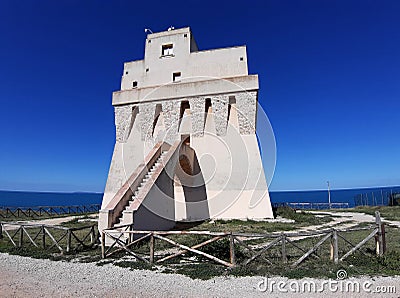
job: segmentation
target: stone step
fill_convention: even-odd
[[[159,157],[149,170],[145,175],[138,187],[134,192],[134,193],[128,203],[125,207],[120,218],[118,219],[119,221],[115,226],[127,224],[126,219],[126,215],[125,214],[129,211],[128,209],[134,206],[132,206],[137,198],[137,197],[141,190],[148,181],[152,179],[152,175],[158,167],[162,166],[163,165],[162,160],[164,156],[169,152],[167,151],[163,151]]]

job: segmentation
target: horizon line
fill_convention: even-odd
[[[0,191],[9,192],[22,192],[43,193],[57,193],[70,194],[77,193],[98,194],[104,194],[104,192],[90,191],[61,191],[63,190],[57,191],[50,191],[42,190],[44,191],[34,190],[16,190],[4,189],[0,189]],[[331,188],[330,191],[347,190],[358,189],[362,190],[363,189],[384,188],[396,188],[400,187],[400,185],[389,185],[385,186],[381,186],[359,187],[337,188]],[[286,190],[274,190],[268,189],[269,192],[298,192],[319,191],[329,191],[327,190],[329,189],[326,188],[322,189],[308,189]]]
[[[389,185],[385,186],[378,186],[360,187],[351,187],[345,188],[347,187],[341,188],[332,188],[329,190],[334,191],[341,190],[362,189],[384,188],[396,188],[400,187],[400,185]],[[328,188],[323,188],[325,189],[306,189],[288,190],[270,190],[269,188],[269,192],[300,192],[305,191],[303,192],[312,191],[328,191]]]

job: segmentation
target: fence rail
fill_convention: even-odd
[[[296,209],[335,209],[350,208],[350,204],[345,202],[341,203],[323,203],[303,202],[287,202],[285,203],[274,203],[272,204],[274,208],[281,207],[288,207]]]
[[[0,218],[12,218],[31,217],[54,216],[70,214],[80,214],[85,213],[98,212],[101,206],[98,204],[92,204],[88,205],[84,205],[62,206],[47,206],[25,207],[0,207]]]
[[[94,225],[72,228],[39,224],[24,224],[13,222],[0,222],[0,240],[3,239],[10,242],[14,247],[25,247],[29,245],[46,250],[50,250],[56,248],[60,253],[76,251],[82,248],[92,248],[98,241],[99,236],[95,234],[98,226]]]
[[[272,261],[267,253],[273,249],[279,252],[279,256],[284,265],[289,263],[289,256],[286,249],[290,246],[301,254],[296,257],[290,256],[293,261],[289,264],[292,268],[296,267],[310,257],[320,259],[318,252],[323,244],[328,242],[327,251],[332,262],[337,263],[343,261],[360,249],[374,237],[375,243],[375,253],[380,256],[386,252],[385,228],[381,221],[379,212],[376,212],[376,224],[370,226],[348,229],[333,229],[309,232],[291,233],[253,234],[226,232],[196,231],[143,231],[133,230],[129,224],[116,229],[102,230],[102,258],[107,258],[120,252],[124,252],[143,262],[150,263],[160,263],[191,253],[228,267],[234,267],[239,264],[235,252],[239,247],[247,252],[248,256],[239,262],[243,265],[247,265],[257,259],[261,259],[271,265]],[[200,248],[223,239],[228,240],[229,246],[229,259],[224,259],[214,254],[200,250]],[[346,238],[346,233],[360,231],[369,232],[367,236],[363,236],[356,244]],[[184,239],[175,239],[191,235],[204,236],[199,243],[189,245],[181,242]],[[165,249],[160,248],[156,255],[156,240],[160,243],[166,243],[178,250],[165,255]],[[297,240],[312,237],[318,242],[308,247],[302,247]],[[140,243],[148,244],[148,251],[140,250]],[[249,240],[262,242],[257,245],[249,245]],[[106,246],[107,240],[112,245]],[[167,238],[174,235],[174,239]],[[351,246],[350,251],[345,248]],[[203,238],[207,236],[207,241]],[[342,247],[338,246],[340,242]]]
[[[361,193],[354,196],[354,204],[357,208],[357,206],[393,206],[400,205],[400,188],[396,187],[392,189],[384,189],[367,192]]]

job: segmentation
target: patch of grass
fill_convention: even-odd
[[[292,208],[285,206],[286,207],[281,207],[277,208],[277,215],[287,219],[291,219],[295,221],[297,224],[310,225],[317,225],[325,223],[332,221],[332,217],[328,215],[324,216],[317,216],[311,213],[306,212],[302,210],[297,211]]]
[[[95,225],[96,227],[97,225],[97,224],[93,222],[83,221],[81,220],[90,219],[90,216],[88,215],[84,215],[84,216],[72,219],[72,220],[62,223],[60,225],[65,227],[72,228],[78,228]]]
[[[302,227],[313,225],[320,225],[332,221],[332,216],[328,215],[321,217],[303,211],[297,212],[293,209],[288,207],[279,207],[277,210],[277,215],[287,219],[291,219],[295,221],[294,223],[272,222],[249,220],[223,220],[207,221],[191,229],[192,230],[206,230],[216,232],[231,231],[241,233],[267,233],[281,231],[290,231]]]
[[[200,264],[190,265],[182,265],[175,267],[175,270],[169,273],[174,273],[184,275],[189,277],[193,279],[207,280],[212,278],[226,274],[229,272],[227,268],[223,266],[210,263],[198,263]]]
[[[56,252],[54,251],[50,252],[48,251],[44,251],[41,249],[33,247],[20,247],[22,248],[15,247],[11,244],[5,243],[2,240],[0,243],[0,252],[5,253],[7,253],[13,255],[17,255],[39,259],[54,259]]]
[[[249,220],[244,222],[242,221],[218,221],[213,224],[217,230],[224,230],[236,232],[249,233],[266,233],[280,231],[290,231],[295,229],[296,225],[292,223],[271,222],[253,221]]]
[[[103,259],[101,260],[96,262],[96,266],[102,266],[106,265],[111,264],[115,261],[111,259]]]
[[[136,270],[134,269],[141,270],[156,270],[156,267],[148,263],[143,262],[139,261],[115,261],[113,264],[120,267],[125,268],[129,268],[132,270]]]

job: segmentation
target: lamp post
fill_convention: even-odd
[[[328,197],[329,209],[331,209],[331,198],[330,189],[330,185],[329,181],[327,181],[328,189]]]

